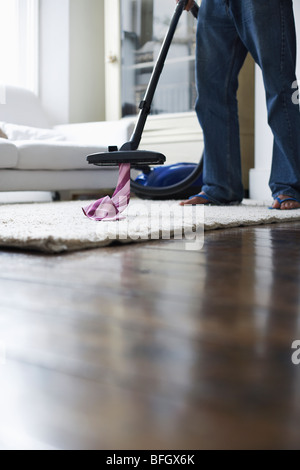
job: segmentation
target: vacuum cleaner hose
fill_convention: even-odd
[[[203,170],[203,155],[201,158],[197,166],[194,170],[190,175],[180,182],[173,185],[158,188],[143,186],[131,179],[131,188],[134,193],[139,197],[144,198],[157,198],[155,199],[163,198],[167,196],[172,197],[186,190],[200,177]]]

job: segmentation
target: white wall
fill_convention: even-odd
[[[52,123],[64,123],[68,122],[69,116],[69,63],[68,59],[69,49],[69,0],[41,0],[40,5],[40,52],[39,95]]]
[[[61,123],[91,121],[98,121],[105,119],[105,96],[104,85],[105,75],[103,62],[104,52],[104,2],[100,0],[40,0],[40,71],[39,75],[40,85],[39,93],[43,104],[53,124]]]
[[[263,86],[261,70],[256,66],[256,82],[255,105],[255,168],[250,171],[250,197],[256,199],[269,200],[272,196],[268,184],[271,169],[273,142],[273,137],[270,129],[267,123],[267,114],[264,87]],[[299,81],[300,77],[300,4],[299,0],[293,2],[298,40],[297,76]]]
[[[103,0],[70,0],[70,81],[70,122],[81,122],[105,120],[105,91],[104,80],[105,76],[104,63],[104,4]]]

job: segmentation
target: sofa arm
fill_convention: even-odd
[[[11,169],[16,167],[18,162],[18,150],[16,146],[11,142],[5,139],[0,138],[0,168],[4,169]]]

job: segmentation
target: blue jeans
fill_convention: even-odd
[[[292,102],[292,96],[295,92],[292,86],[296,79],[295,73],[296,63],[296,39],[292,0],[203,0],[199,12],[197,35],[196,68],[198,96],[196,107],[196,112],[204,134],[204,151],[203,190],[214,203],[226,203],[243,200],[244,194],[242,182],[237,94],[238,84],[238,76],[248,52],[252,55],[255,61],[261,67],[265,88],[269,123],[274,137],[274,143],[270,185],[273,197],[285,194],[300,200],[300,120],[299,105]]]

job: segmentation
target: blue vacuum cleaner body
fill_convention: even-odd
[[[163,188],[176,186],[187,178],[197,169],[198,165],[194,163],[183,163],[179,163],[170,165],[160,166],[156,168],[151,168],[149,172],[147,170],[138,175],[134,182],[144,188]],[[171,196],[175,199],[179,199],[191,196],[200,193],[203,185],[203,178],[201,173],[200,176],[186,189],[179,191],[177,191]],[[170,199],[170,193],[165,195],[160,195],[159,199]],[[142,199],[143,195],[141,195]]]

